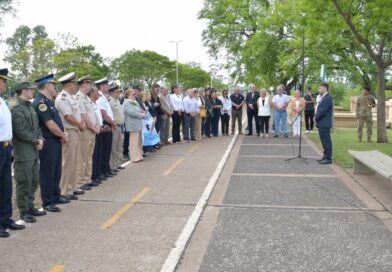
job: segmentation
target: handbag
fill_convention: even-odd
[[[203,108],[201,109],[200,109],[199,113],[199,117],[204,118],[207,116],[206,111],[207,110]]]

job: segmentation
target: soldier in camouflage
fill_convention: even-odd
[[[356,107],[356,115],[358,119],[358,141],[362,143],[362,132],[364,123],[366,122],[367,132],[367,138],[368,142],[371,142],[372,130],[373,123],[372,116],[372,108],[374,108],[376,104],[375,99],[371,94],[370,96],[370,90],[368,87],[364,87],[362,95],[357,98]]]

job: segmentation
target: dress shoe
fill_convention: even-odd
[[[257,136],[260,137],[260,133],[257,133]]]
[[[59,200],[55,202],[57,203],[55,204],[66,204],[71,202],[69,198],[65,196],[60,196]]]
[[[86,191],[91,190],[91,188],[88,184],[84,184],[78,188],[81,190]]]
[[[288,135],[286,134],[285,133],[284,138],[288,138]]]
[[[73,193],[75,195],[83,195],[85,192],[84,191],[80,189],[76,189]]]
[[[250,133],[246,134],[246,136],[253,136],[251,135],[253,134]]]
[[[272,136],[275,138],[276,138],[280,137],[277,135]]]
[[[75,195],[68,195],[67,198],[71,200],[78,200],[78,197]]]
[[[2,224],[3,228],[7,228],[13,230],[21,230],[25,229],[25,226],[23,225],[17,224],[14,222],[13,222],[9,224]]]
[[[324,160],[324,156],[323,158],[315,160],[317,161],[315,162],[320,162]]]
[[[107,173],[103,175],[107,178],[110,178],[114,176],[115,175],[111,173]]]
[[[118,166],[120,167],[117,167],[117,169],[122,170],[126,168],[122,166]]]
[[[197,141],[197,139],[193,138],[190,139],[193,141]]]
[[[43,207],[44,209],[45,210],[51,212],[59,212],[62,210],[56,206],[52,204],[50,205],[48,205]]]
[[[90,186],[88,187],[94,187],[99,186],[98,180],[94,180],[92,181],[86,185]]]
[[[101,182],[107,180],[108,179],[105,175],[101,175],[99,178],[99,182],[100,180]]]
[[[29,209],[31,210],[29,211],[31,215],[36,216],[42,216],[46,215],[46,212],[45,211],[41,211],[35,208],[31,208],[33,209]]]
[[[111,172],[114,173],[118,173],[120,171],[116,169],[112,169]]]
[[[329,160],[325,159],[321,161],[320,160],[319,164],[332,164],[332,160]]]
[[[36,221],[35,217],[29,213],[23,213],[25,214],[21,214],[20,218],[26,222],[27,223],[35,223]]]
[[[0,238],[8,238],[10,235],[5,229],[1,228],[0,229]]]

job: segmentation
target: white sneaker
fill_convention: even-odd
[[[269,134],[265,134],[265,137],[268,138],[269,136]]]
[[[306,130],[306,134],[309,134],[311,132],[308,130]]]
[[[310,130],[309,133],[312,133],[312,130]]]

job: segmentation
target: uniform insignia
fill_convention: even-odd
[[[47,111],[47,107],[46,104],[40,104],[38,107],[39,111],[43,112]]]

